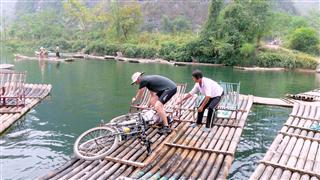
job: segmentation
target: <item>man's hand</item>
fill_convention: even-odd
[[[202,113],[201,112],[203,111],[203,107],[201,105],[198,109],[198,112]]]
[[[183,100],[181,98],[179,101],[178,99],[177,105],[178,105],[182,104]]]
[[[133,105],[136,100],[135,96],[134,98],[133,96],[131,104],[132,103]]]

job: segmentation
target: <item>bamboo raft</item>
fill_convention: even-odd
[[[34,57],[26,56],[18,54],[14,54],[15,58],[16,61],[29,60],[41,61],[45,61],[57,63],[62,62],[71,62],[75,60],[74,58],[62,58],[64,59],[60,58],[58,59],[55,57],[41,58],[38,56]]]
[[[249,112],[253,103],[253,96],[241,96],[240,101],[240,110],[235,118],[235,111],[233,114],[233,119],[217,119],[211,131],[202,131],[203,126],[193,128],[188,125],[193,121],[194,115],[192,110],[195,102],[195,97],[186,101],[181,108],[181,117],[172,124],[173,132],[167,136],[159,135],[156,128],[150,128],[147,132],[149,138],[151,139],[153,152],[148,157],[144,146],[141,145],[137,139],[132,139],[119,146],[113,153],[101,160],[89,161],[73,158],[63,166],[38,179],[114,179],[118,178],[137,179],[216,179],[226,179],[229,170],[244,126]],[[169,104],[167,107],[172,108]]]
[[[301,93],[294,95],[301,99],[309,100],[307,99],[309,99],[313,101],[320,101],[320,88],[316,89],[315,89],[311,91]]]
[[[250,180],[261,179],[309,179],[313,180],[320,179],[320,131],[311,128],[313,123],[320,123],[320,106],[301,104],[295,104],[289,118],[282,128],[269,148],[269,149],[251,177]]]
[[[254,96],[253,99],[254,104],[265,105],[276,106],[289,107],[293,107],[294,103],[297,102],[296,100],[281,98],[282,99],[278,98],[272,98],[260,97]]]
[[[26,102],[25,106],[18,106],[20,107],[14,106],[1,106],[0,109],[0,134],[4,131],[9,127],[17,120],[21,117],[33,107],[37,104],[49,94],[51,90],[51,85],[43,84],[25,84],[25,90]]]

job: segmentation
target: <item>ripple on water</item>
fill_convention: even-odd
[[[63,164],[69,159],[69,155],[65,155],[65,149],[71,145],[66,142],[73,141],[73,135],[65,135],[57,132],[49,131],[43,131],[31,129],[26,129],[22,130],[16,129],[15,130],[6,134],[1,140],[2,152],[0,159],[3,160],[3,169],[6,169],[3,172],[3,177],[10,179],[17,179],[15,175],[17,173],[19,173],[19,179],[33,179],[40,176],[44,175],[44,173]]]

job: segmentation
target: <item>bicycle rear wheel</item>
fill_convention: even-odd
[[[116,130],[112,128],[107,126],[102,126],[104,127],[98,127],[90,129],[79,136],[75,142],[74,147],[74,152],[77,157],[82,159],[89,160],[95,160],[100,159],[111,153],[118,146],[119,140],[119,136],[116,131]]]

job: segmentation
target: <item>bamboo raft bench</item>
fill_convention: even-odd
[[[48,84],[26,84],[24,85],[25,101],[25,105],[23,106],[1,106],[0,109],[0,133],[2,133],[16,121],[20,118],[33,107],[37,104],[49,94],[51,90],[52,86]]]
[[[148,157],[144,146],[140,144],[140,140],[132,139],[121,144],[113,153],[101,160],[89,161],[73,158],[63,166],[38,179],[114,179],[118,178],[137,179],[199,179],[226,179],[242,132],[249,112],[253,103],[253,96],[241,96],[239,103],[239,111],[235,117],[236,112],[232,112],[233,119],[218,119],[214,122],[212,130],[208,132],[200,130],[205,126],[192,128],[189,121],[193,121],[193,108],[197,97],[191,98],[183,103],[181,107],[180,118],[172,124],[173,132],[167,136],[159,135],[156,128],[151,128],[146,132],[152,143],[153,153]],[[172,108],[174,101],[166,107]]]
[[[301,104],[295,104],[289,118],[282,128],[269,148],[263,159],[260,162],[250,179],[252,180],[261,179],[307,179],[316,180],[320,179],[320,130],[315,130],[310,127],[315,123],[320,123],[320,106]]]

